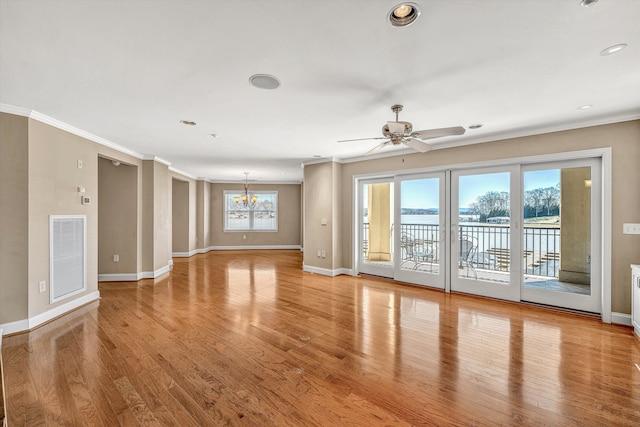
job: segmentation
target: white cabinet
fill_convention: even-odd
[[[632,271],[632,322],[636,335],[640,338],[640,265],[631,265]]]

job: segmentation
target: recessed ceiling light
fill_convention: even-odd
[[[195,126],[196,124],[196,122],[187,120],[180,120],[180,122],[186,125],[191,126]]]
[[[597,0],[582,0],[580,4],[580,5],[584,7],[588,7],[593,5],[599,1]]]
[[[583,105],[578,107],[579,110],[584,110],[592,108],[594,106],[591,104],[587,104],[589,105]]]
[[[280,85],[280,81],[275,77],[270,75],[264,74],[255,74],[249,78],[249,82],[256,88],[272,90],[278,88]]]
[[[473,124],[468,127],[470,129],[478,129],[482,127],[484,125],[480,124]]]
[[[319,155],[313,155],[314,158],[320,158],[323,156]]]
[[[600,52],[601,57],[602,56],[606,56],[614,54],[619,52],[628,46],[627,45],[627,44],[622,43],[624,44],[619,44],[612,46],[609,47]]]
[[[401,3],[392,8],[388,14],[388,19],[391,25],[395,27],[403,27],[407,26],[411,24],[419,17],[421,13],[417,4],[413,3]]]

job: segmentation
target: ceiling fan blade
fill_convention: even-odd
[[[423,140],[447,136],[460,135],[464,134],[466,130],[464,127],[458,126],[459,127],[454,127],[434,129],[424,130],[413,132],[410,136],[414,138],[418,138]]]
[[[338,143],[349,142],[360,141],[369,140],[373,140],[388,139],[385,137],[374,137],[370,138],[363,138],[357,139],[341,140],[337,141]]]
[[[432,146],[416,138],[408,138],[404,140],[404,144],[415,150],[423,153],[431,150]]]
[[[390,141],[386,141],[378,145],[364,154],[364,156],[367,156],[375,153],[381,149],[386,145],[389,144]]]

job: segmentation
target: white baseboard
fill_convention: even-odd
[[[300,245],[270,245],[250,246],[210,246],[209,249],[212,250],[276,250],[301,249]]]
[[[99,299],[100,295],[99,291],[94,291],[79,298],[75,299],[31,318],[3,324],[0,324],[3,334],[11,334],[30,330],[57,317],[65,314],[79,307]]]
[[[211,246],[204,248],[196,249],[189,252],[173,252],[172,256],[177,258],[184,257],[190,257],[196,254],[205,254],[211,251],[228,250],[280,250],[297,249],[303,252],[303,248],[299,245],[266,245],[250,246]]]
[[[135,281],[139,280],[138,273],[132,273],[126,274],[98,274],[98,282],[109,282],[130,281]]]
[[[167,265],[156,270],[152,272],[142,272],[138,274],[138,280],[145,279],[153,279],[163,275],[169,272],[170,272],[173,262],[174,261],[170,260]]]
[[[2,402],[1,402],[4,414],[3,427],[7,427],[7,418],[8,420],[6,399],[7,395],[5,385],[4,369],[3,365],[2,354],[2,344],[3,330],[4,329],[0,328],[0,375],[2,376],[0,379],[2,399]]]
[[[629,326],[632,326],[632,322],[631,315],[628,314],[612,312],[611,315],[611,323],[613,324],[617,324]]]
[[[345,268],[333,269],[335,270],[328,269],[312,266],[307,265],[303,265],[303,271],[333,277],[339,275],[352,275],[352,270]]]
[[[185,252],[174,252],[172,253],[172,257],[190,257],[198,253],[202,253],[198,251],[200,250],[191,250],[193,251]]]
[[[167,265],[155,271],[151,272],[130,273],[114,274],[98,274],[98,282],[107,282],[130,281],[138,281],[142,279],[153,279],[163,275],[169,272],[173,264],[173,260],[169,260]]]

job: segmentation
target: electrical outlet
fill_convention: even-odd
[[[114,254],[113,257],[113,262],[119,262],[119,256],[118,254]]]
[[[41,293],[46,291],[46,282],[44,281],[40,281],[39,284],[39,292],[41,292]]]
[[[244,240],[248,239],[247,238],[246,234],[243,234],[243,238],[242,236],[243,240]]]
[[[623,234],[640,234],[640,224],[636,223],[624,223],[623,226]]]

